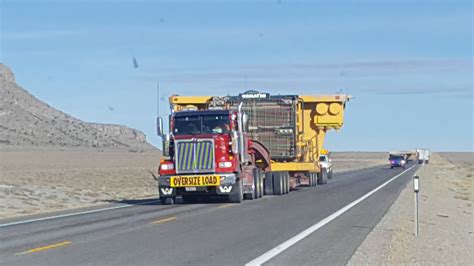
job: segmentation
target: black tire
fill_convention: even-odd
[[[290,176],[289,172],[285,172],[286,187],[286,191],[287,195],[291,190],[290,181]]]
[[[260,169],[258,168],[254,168],[252,172],[253,173],[254,189],[254,199],[256,199],[260,198],[261,189],[260,182]]]
[[[231,192],[228,197],[229,197],[229,202],[234,203],[240,203],[243,201],[243,197],[242,188],[243,190],[242,180],[238,180],[234,185]]]
[[[288,183],[287,172],[282,172],[281,175],[282,175],[283,183],[283,194],[287,194],[289,189],[288,187],[289,185]]]
[[[166,198],[164,197],[160,197],[160,201],[161,205],[166,205]]]
[[[332,179],[333,177],[333,172],[332,167],[331,169],[328,173],[328,179]]]
[[[313,185],[311,186],[316,186],[317,184],[317,173],[313,173],[315,172],[311,173],[312,183]]]
[[[164,198],[160,198],[160,201],[162,205],[171,205],[175,204],[176,200],[175,201],[175,197],[162,197]]]
[[[318,176],[318,184],[324,185],[322,184],[327,184],[327,170],[326,168],[322,168]]]
[[[314,182],[313,175],[312,173],[307,173],[308,181],[309,182],[308,185],[310,187],[314,186]]]
[[[264,194],[267,195],[273,195],[273,172],[267,172],[269,173],[265,173],[264,184]]]
[[[283,177],[281,173],[282,172],[274,172],[273,175],[273,194],[276,195],[283,195]]]
[[[264,195],[264,172],[261,170],[263,169],[259,169],[259,181],[260,191],[259,198],[262,198]]]

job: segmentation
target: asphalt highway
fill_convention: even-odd
[[[282,196],[267,196],[258,200],[246,201],[242,204],[229,204],[221,202],[212,202],[199,204],[163,206],[156,199],[138,200],[98,207],[0,221],[0,265],[7,265],[110,265],[231,265],[258,264],[263,261],[267,265],[310,265],[321,264],[344,265],[385,213],[418,168],[412,163],[406,170],[400,168],[376,167],[337,174],[325,185],[309,188],[302,188]],[[288,244],[304,232],[308,234]]]

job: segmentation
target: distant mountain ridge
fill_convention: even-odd
[[[98,148],[107,149],[123,149],[131,151],[155,150],[156,148],[147,142],[145,134],[139,130],[120,125],[103,124],[86,122],[71,116],[52,107],[33,96],[15,82],[15,77],[12,71],[5,65],[0,62],[0,146],[6,146],[63,147]]]

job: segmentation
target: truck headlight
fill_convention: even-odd
[[[163,163],[165,164],[161,164],[160,167],[161,170],[173,170],[174,168],[174,164],[172,163]]]
[[[220,167],[218,168],[228,168],[232,167],[232,162],[219,162],[218,166]]]

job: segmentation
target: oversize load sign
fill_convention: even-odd
[[[170,186],[173,187],[186,187],[190,186],[194,187],[199,186],[216,186],[220,185],[220,176],[214,175],[209,175],[199,176],[195,175],[197,176],[172,176],[170,179]]]

